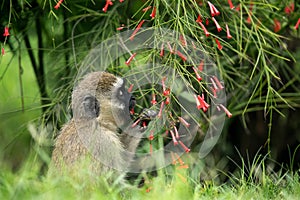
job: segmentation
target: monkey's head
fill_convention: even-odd
[[[121,128],[124,126],[128,126],[131,120],[130,115],[130,109],[134,106],[135,102],[134,98],[125,88],[125,81],[121,78],[109,73],[105,72],[93,72],[86,75],[79,83],[73,92],[72,97],[72,102],[73,118],[76,120],[86,120],[97,119],[101,125],[111,129]]]

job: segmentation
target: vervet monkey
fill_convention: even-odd
[[[131,160],[133,159],[137,147],[143,134],[140,126],[132,127],[132,121],[130,115],[130,111],[135,103],[135,99],[125,88],[125,83],[123,79],[107,72],[93,72],[86,75],[79,83],[72,93],[72,103],[73,117],[68,123],[64,125],[60,133],[55,142],[55,147],[52,156],[52,166],[57,169],[63,168],[67,170],[74,168],[78,162],[89,159],[87,166],[90,171],[99,175],[104,174],[112,170],[121,171],[125,172],[129,170]],[[156,115],[152,110],[150,115]]]

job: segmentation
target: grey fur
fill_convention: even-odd
[[[73,92],[72,99],[73,119],[64,126],[56,140],[52,158],[52,164],[57,171],[64,167],[70,171],[71,169],[76,170],[75,165],[83,159],[89,158],[91,160],[87,167],[94,173],[100,175],[104,174],[110,171],[128,171],[130,166],[130,162],[133,158],[134,154],[142,136],[141,131],[137,128],[131,128],[131,122],[129,122],[129,102],[130,96],[127,91],[118,92],[123,83],[120,79],[111,74],[104,72],[94,72],[85,76],[79,83]],[[117,130],[121,127],[127,126],[120,135]],[[122,103],[120,99],[125,100]]]

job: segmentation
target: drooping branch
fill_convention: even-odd
[[[39,67],[37,71],[38,73],[36,76],[39,86],[41,97],[41,104],[43,112],[44,113],[47,109],[47,104],[49,104],[49,97],[47,93],[46,86],[45,72],[44,65],[44,57],[43,40],[41,23],[40,18],[40,14],[39,12],[36,18],[35,17],[36,23],[36,27],[38,43],[38,59]]]
[[[38,57],[37,62],[34,54],[33,49],[31,44],[30,41],[28,33],[25,32],[23,38],[24,36],[24,40],[27,51],[34,71],[35,76],[37,80],[37,84],[39,89],[41,100],[41,104],[42,112],[45,113],[47,109],[49,102],[49,97],[46,90],[46,85],[44,65],[44,59],[42,35],[42,30],[40,18],[39,14],[35,17],[36,23],[36,28],[38,43]]]
[[[64,31],[63,36],[65,42],[64,43],[64,49],[68,49],[69,47],[69,43],[65,41],[68,41],[69,33],[68,23],[66,22],[67,20],[67,12],[63,12],[63,16],[64,20],[63,27]],[[71,70],[69,64],[70,64],[69,60],[70,61],[69,53],[67,50],[65,53],[65,75],[66,77],[70,75]]]

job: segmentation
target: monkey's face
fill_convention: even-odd
[[[125,87],[125,81],[121,78],[117,77],[112,74],[105,72],[94,72],[85,76],[80,82],[74,91],[73,90],[72,102],[74,118],[79,120],[86,119],[88,120],[93,119],[98,119],[99,124],[113,129],[127,127],[131,122],[130,111],[135,104],[135,98],[129,93]]]
[[[110,101],[111,99],[111,104],[112,112],[113,116],[116,121],[117,125],[121,128],[125,126],[128,126],[131,122],[130,111],[135,105],[135,97],[131,95],[125,87],[125,80],[118,77],[117,76],[117,80],[113,87],[111,96]]]

